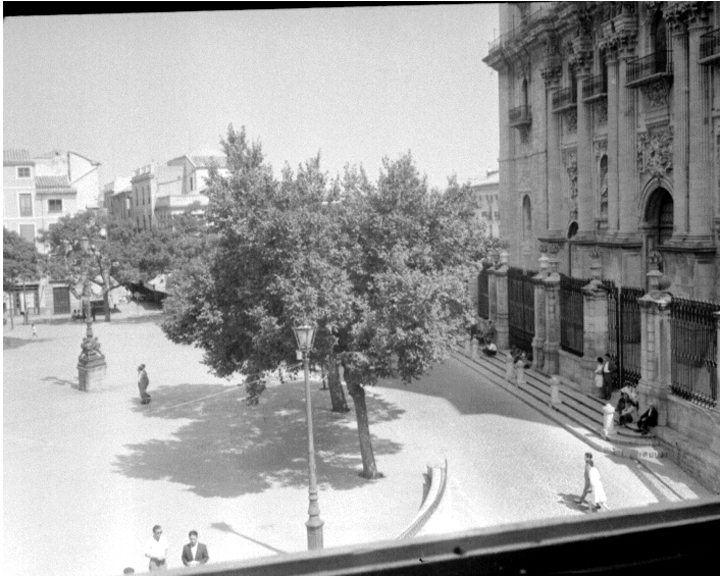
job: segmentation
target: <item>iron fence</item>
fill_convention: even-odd
[[[478,274],[478,316],[485,319],[489,319],[489,301],[488,278],[487,268],[485,268]]]
[[[565,88],[556,91],[552,96],[552,109],[555,111],[577,104],[577,97],[576,86]]]
[[[607,76],[603,74],[587,79],[582,82],[582,96],[584,100],[589,99],[594,97],[605,96],[607,95]]]
[[[532,279],[536,272],[527,272],[517,268],[509,267],[508,272],[508,307],[509,341],[511,347],[518,348],[530,354],[532,353],[532,340],[535,332],[534,289]]]
[[[714,312],[720,311],[720,304],[674,298],[671,308],[671,389],[673,394],[699,405],[709,407],[717,407],[717,333]]]
[[[627,63],[626,82],[629,83],[647,79],[657,74],[671,74],[673,70],[672,61],[672,50],[665,50],[652,53],[643,57],[635,59]]]
[[[641,376],[641,316],[640,307],[637,300],[645,295],[645,290],[641,288],[619,287],[609,280],[603,282],[608,292],[608,335],[607,352],[618,367],[618,378],[615,384],[616,389],[626,385],[637,385]]]
[[[584,297],[582,289],[590,281],[583,279],[572,278],[562,274],[560,280],[560,344],[562,349],[575,355],[582,356],[584,349]]]

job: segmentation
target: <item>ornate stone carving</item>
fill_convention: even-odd
[[[608,159],[607,155],[603,155],[600,160],[599,167],[599,195],[600,217],[603,218],[607,218],[608,214],[608,180],[607,176],[608,172]]]
[[[562,65],[556,64],[554,60],[548,59],[547,66],[540,72],[548,89],[559,87],[560,81],[562,77]]]
[[[562,160],[568,174],[570,186],[569,209],[570,221],[577,220],[578,214],[578,209],[577,198],[578,194],[577,183],[577,154],[576,150],[564,150]]]
[[[567,133],[571,134],[576,133],[577,129],[577,109],[571,109],[564,113],[564,116]]]
[[[667,107],[668,105],[670,93],[670,83],[664,78],[663,78],[641,86],[641,90],[648,100],[650,108],[658,108]]]
[[[596,121],[597,125],[604,125],[607,123],[608,113],[608,109],[607,100],[604,99],[597,102],[594,107],[594,114]]]
[[[594,152],[595,158],[599,160],[601,156],[607,153],[607,140],[602,140],[594,142]]]
[[[664,18],[675,34],[687,31],[686,30],[689,5],[695,2],[671,2],[662,10]]]
[[[637,135],[637,165],[639,173],[648,173],[654,177],[668,177],[672,173],[673,139],[673,128],[669,126],[662,129],[650,133],[644,132]]]

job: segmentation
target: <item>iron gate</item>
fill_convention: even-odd
[[[572,278],[561,274],[560,279],[560,344],[562,349],[575,355],[582,356],[584,352],[584,297],[582,289],[589,281],[584,279]]]
[[[483,268],[478,277],[478,316],[485,319],[489,319],[489,306],[488,273],[486,268]]]
[[[607,352],[618,367],[618,377],[615,383],[615,390],[625,385],[637,385],[641,376],[641,316],[640,307],[637,300],[645,294],[644,289],[616,286],[614,282],[608,280],[603,282],[608,292],[608,339]]]
[[[508,271],[508,307],[509,343],[511,348],[516,347],[532,355],[532,341],[535,329],[534,294],[534,287],[532,279],[536,272],[526,272],[520,269],[510,267]]]
[[[710,303],[674,298],[671,307],[671,389],[674,394],[699,405],[711,408],[717,406],[717,332],[713,313],[720,310],[720,305]]]

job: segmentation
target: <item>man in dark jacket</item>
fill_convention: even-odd
[[[141,400],[141,404],[149,404],[151,397],[146,391],[149,385],[149,379],[145,369],[145,365],[141,364],[138,368],[139,379],[138,380],[138,386]]]
[[[611,359],[610,355],[606,354],[604,358],[605,360],[602,370],[603,381],[602,394],[602,398],[606,400],[610,400],[617,373],[617,367]]]
[[[209,555],[205,544],[198,542],[198,535],[197,531],[193,530],[189,532],[190,543],[184,545],[181,558],[184,565],[187,566],[196,566],[209,562]]]

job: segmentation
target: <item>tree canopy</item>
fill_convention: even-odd
[[[35,244],[23,238],[16,232],[4,228],[3,233],[3,281],[4,287],[10,286],[22,278],[33,280],[38,277],[38,273],[39,255]]]
[[[367,421],[364,388],[383,377],[399,377],[408,383],[448,356],[455,335],[471,321],[466,282],[476,272],[486,244],[475,216],[475,204],[469,188],[452,182],[445,192],[430,189],[408,152],[395,161],[384,159],[377,185],[370,182],[362,169],[347,166],[343,176],[330,181],[321,169],[319,155],[298,167],[296,174],[286,166],[279,181],[275,179],[258,143],[248,142],[244,129],[236,132],[231,126],[223,143],[231,173],[226,178],[214,173],[209,182],[207,222],[218,238],[216,250],[207,258],[185,269],[175,284],[175,295],[168,298],[163,328],[170,340],[202,347],[206,364],[219,376],[248,375],[277,368],[281,362],[295,359],[293,327],[308,321],[317,327],[312,359],[327,366],[342,365],[349,394],[353,398],[357,415],[364,477],[377,477]]]

